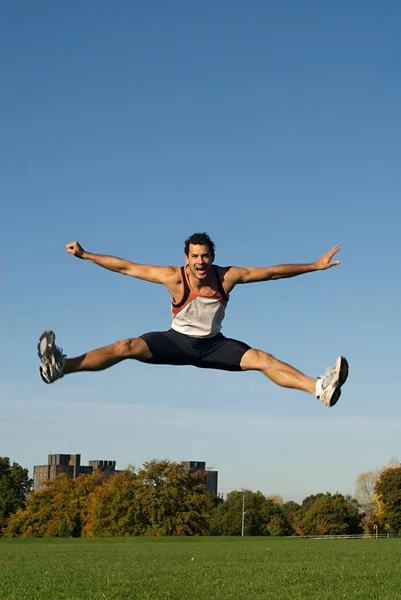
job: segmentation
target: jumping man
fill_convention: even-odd
[[[314,271],[325,270],[337,265],[340,261],[332,261],[340,246],[334,247],[315,262],[308,264],[287,264],[264,268],[244,267],[223,267],[214,265],[215,245],[206,233],[195,233],[185,241],[185,266],[154,266],[135,263],[111,256],[86,252],[77,241],[66,245],[67,252],[81,259],[92,262],[109,270],[154,283],[165,285],[172,297],[172,324],[168,331],[146,333],[137,338],[125,339],[105,347],[93,350],[75,358],[67,358],[55,343],[55,334],[51,331],[43,332],[38,344],[38,353],[40,360],[40,373],[44,382],[52,383],[65,375],[85,371],[97,371],[106,369],[126,359],[133,359],[152,364],[191,365],[196,367],[234,371],[258,370],[278,385],[307,392],[317,397],[325,406],[334,406],[341,395],[341,388],[348,376],[348,363],[344,357],[338,357],[333,368],[326,369],[325,375],[316,379],[310,378],[289,365],[278,360],[266,352],[252,348],[243,342],[225,337],[220,331],[230,293],[236,285],[287,278]]]

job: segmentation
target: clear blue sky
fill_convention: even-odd
[[[320,491],[353,493],[356,475],[401,454],[400,350],[401,160],[401,4],[395,0],[340,2],[297,1],[109,2],[103,0],[61,3],[20,1],[3,4],[0,47],[3,58],[1,103],[2,125],[1,241],[0,453],[27,467],[47,462],[48,452],[81,453],[84,465],[92,458],[116,459],[119,469],[152,458],[203,460],[219,471],[220,492],[243,487],[296,500]],[[88,250],[152,264],[183,264],[183,240],[194,231],[207,231],[217,244],[217,264],[264,266],[286,262],[312,262],[336,243],[341,246],[339,267],[289,280],[237,287],[232,295],[222,332],[267,351],[315,377],[341,353],[350,361],[350,376],[337,407],[328,409],[304,393],[278,388],[258,373],[229,373],[125,363],[103,373],[73,375],[47,387],[39,377],[36,341],[44,329],[55,329],[58,342],[70,357],[120,339],[170,327],[170,299],[163,287],[116,275],[66,254],[64,244],[77,239]]]

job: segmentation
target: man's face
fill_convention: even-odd
[[[207,277],[211,267],[213,261],[211,257],[210,251],[207,245],[190,244],[189,249],[188,256],[186,256],[186,263],[192,275],[199,280],[203,280]]]

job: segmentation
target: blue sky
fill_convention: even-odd
[[[0,46],[2,56],[1,229],[0,453],[29,468],[47,462],[48,452],[81,452],[83,463],[99,458],[116,460],[120,469],[153,458],[205,461],[219,472],[220,492],[245,487],[299,501],[308,494],[323,491],[353,493],[356,475],[400,456],[401,419],[399,349],[401,330],[399,259],[401,252],[401,57],[399,35],[401,7],[398,2],[237,1],[172,2],[21,2],[4,5]],[[229,373],[127,363],[101,373],[70,376],[48,387],[39,380],[36,342],[43,329],[55,329],[58,342],[70,357],[129,336],[170,327],[170,300],[165,288],[114,274],[66,254],[64,244],[78,239],[87,250],[154,264],[183,264],[183,242],[193,231],[207,231],[217,244],[217,264],[265,266],[287,262],[311,262],[337,243],[341,246],[339,267],[289,280],[237,287],[232,294],[222,332],[266,351],[316,377],[342,353],[350,362],[350,376],[337,407],[328,409],[304,393],[278,388],[258,373]]]

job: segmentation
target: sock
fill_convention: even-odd
[[[322,384],[323,380],[322,378],[318,378],[316,382],[316,386],[315,393],[316,397],[319,398],[322,392]]]

